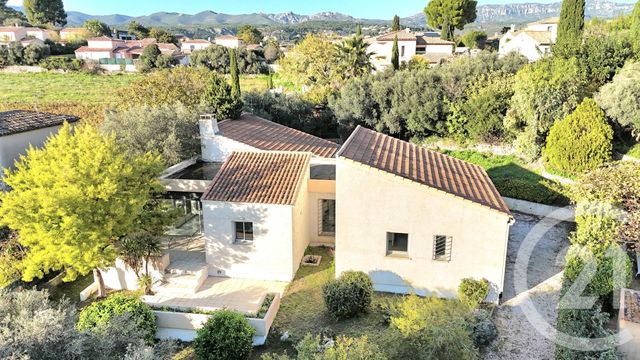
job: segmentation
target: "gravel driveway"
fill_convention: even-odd
[[[568,236],[575,226],[573,223],[561,222],[539,235],[540,239],[534,247],[527,269],[527,279],[528,291],[517,294],[514,285],[514,270],[517,256],[521,246],[530,231],[538,231],[534,227],[539,224],[552,224],[550,220],[520,213],[514,213],[516,222],[511,229],[508,248],[505,283],[505,287],[500,306],[494,311],[494,320],[500,332],[500,336],[494,345],[494,349],[486,355],[484,359],[520,359],[524,360],[543,359],[554,359],[554,345],[531,325],[524,314],[520,305],[525,298],[530,298],[538,311],[548,323],[554,324],[557,314],[556,310],[562,278],[561,273],[564,266],[564,258],[569,245]]]

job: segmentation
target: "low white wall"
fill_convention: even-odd
[[[162,340],[171,339],[189,342],[194,340],[199,329],[207,322],[211,315],[188,313],[182,313],[166,311],[154,311],[156,318],[158,330],[155,337]],[[249,318],[247,319],[249,323],[256,331],[253,344],[255,346],[264,345],[270,329],[280,307],[281,299],[279,294],[275,294],[275,296],[264,318],[265,319]]]
[[[102,277],[106,288],[117,290],[138,290],[138,279],[133,270],[121,259],[117,259],[114,266],[101,271]],[[164,272],[170,263],[170,256],[168,252],[159,258],[152,259],[150,265],[150,275],[156,280],[161,280],[164,276]]]
[[[118,72],[122,71],[121,65],[100,64],[100,68],[101,68],[106,71],[111,72]],[[134,65],[126,65],[124,71],[127,72],[138,72],[138,68]]]
[[[571,207],[558,207],[535,203],[527,201],[505,197],[503,198],[510,210],[541,217],[550,217],[558,220],[575,222],[575,208]]]

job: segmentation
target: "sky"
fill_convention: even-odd
[[[428,0],[401,0],[389,2],[389,0],[324,0],[320,1],[298,0],[187,0],[180,1],[171,0],[63,0],[67,11],[77,11],[93,15],[102,15],[118,13],[133,16],[141,16],[161,11],[193,14],[206,10],[210,10],[221,13],[234,14],[255,13],[259,12],[268,13],[276,13],[292,11],[298,14],[313,14],[318,12],[329,11],[339,12],[359,18],[384,19],[391,18],[396,13],[402,17],[413,15],[422,11]],[[561,0],[479,0],[479,4],[495,4],[533,2],[545,3],[556,2]],[[18,6],[22,5],[22,0],[9,0],[7,4]],[[636,0],[616,0],[620,2],[633,2]]]

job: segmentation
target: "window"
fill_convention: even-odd
[[[336,219],[335,210],[335,200],[320,200],[320,207],[319,211],[320,215],[320,224],[319,235],[328,236],[335,235],[335,217]]]
[[[240,243],[245,242],[252,242],[254,239],[253,223],[249,222],[235,222],[235,241]]]
[[[387,254],[406,254],[408,250],[408,234],[402,233],[393,233],[387,232]]]
[[[401,46],[401,57],[404,57],[405,55],[405,46]]]
[[[451,257],[452,237],[448,237],[443,235],[436,235],[434,238],[434,242],[433,259],[439,261],[450,261]]]

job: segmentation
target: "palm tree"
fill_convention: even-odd
[[[337,66],[338,76],[343,80],[354,77],[360,77],[371,73],[374,69],[374,68],[371,62],[371,57],[375,53],[367,51],[368,45],[364,40],[360,30],[358,30],[355,36],[345,40],[340,44],[336,45],[335,62],[336,60]]]

